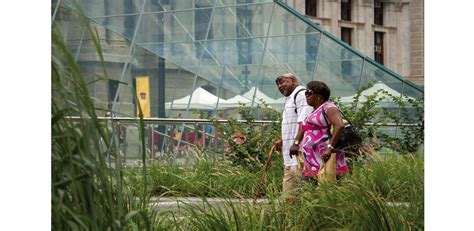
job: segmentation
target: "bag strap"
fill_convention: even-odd
[[[327,119],[327,117],[324,106],[322,106],[322,110],[323,116],[328,126],[328,132],[329,136],[332,136],[330,131],[330,127],[329,123]],[[353,126],[351,122],[345,115],[338,107],[336,107],[343,117],[351,126],[352,128]]]
[[[327,117],[326,114],[324,107],[324,106],[320,109],[322,109],[323,117],[325,119],[327,126],[327,130],[330,137],[332,137],[332,135],[330,129],[330,125],[326,117]]]
[[[297,113],[297,108],[296,99],[299,92],[306,90],[307,89],[303,88],[299,90],[295,93],[294,98],[295,110],[296,115]]]

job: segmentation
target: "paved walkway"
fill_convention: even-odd
[[[244,204],[246,203],[251,204],[255,202],[256,204],[265,204],[269,203],[269,199],[258,199],[255,201],[251,198],[245,199],[215,198],[205,198],[206,202],[203,198],[197,197],[152,197],[150,200],[150,204],[154,209],[158,211],[167,210],[178,210],[187,206],[198,206],[204,208],[210,206],[214,206],[222,208],[230,202],[234,204]],[[411,204],[404,202],[387,202],[387,207],[409,207]]]
[[[173,209],[171,210],[179,209],[186,206],[190,205],[195,206],[199,206],[203,208],[209,205],[214,206],[222,207],[230,202],[234,204],[239,203],[254,203],[254,200],[255,199],[240,199],[218,198],[205,198],[205,199],[198,197],[152,197],[150,200],[150,205],[156,210],[160,210]],[[268,199],[256,199],[255,203],[259,204],[268,203]]]

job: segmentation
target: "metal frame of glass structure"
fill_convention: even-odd
[[[315,79],[328,83],[333,96],[347,97],[355,94],[362,85],[375,81],[382,83],[390,90],[416,99],[423,97],[423,90],[419,87],[348,45],[287,5],[281,0],[125,0],[82,0],[75,3],[71,0],[53,1],[52,24],[64,32],[66,43],[91,82],[96,79],[101,65],[91,47],[90,37],[75,17],[70,16],[71,12],[82,12],[96,29],[103,48],[109,78],[129,85],[119,84],[116,90],[109,91],[108,84],[97,82],[91,85],[91,91],[98,105],[129,116],[134,116],[135,102],[131,89],[135,87],[135,78],[139,76],[150,77],[151,117],[179,117],[190,118],[194,116],[193,111],[202,111],[213,117],[219,112],[232,117],[232,109],[239,107],[238,99],[250,107],[259,107],[260,99],[277,109],[283,107],[284,99],[276,88],[274,81],[278,75],[290,72],[298,76],[302,85]],[[216,97],[198,96],[201,86]],[[106,97],[110,91],[116,95]]]

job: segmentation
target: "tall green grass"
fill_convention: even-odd
[[[204,158],[195,159],[194,161],[180,164],[173,161],[151,161],[147,169],[149,189],[149,193],[156,196],[164,195],[169,196],[229,197],[245,197],[250,198],[255,196],[257,184],[263,169],[263,163],[257,171],[254,167],[248,169],[241,165],[235,165],[229,160],[221,155],[211,155],[205,154]],[[264,186],[264,193],[274,195],[279,193],[281,189],[283,171],[282,159],[281,155],[275,154],[271,163]],[[132,185],[138,188],[142,187],[143,178],[141,173],[135,169],[127,169],[125,175]]]
[[[309,183],[304,183],[302,189],[295,204],[290,205],[279,199],[280,188],[266,195],[267,203],[254,203],[250,199],[237,203],[226,198],[220,205],[205,202],[204,205],[191,204],[176,211],[168,211],[157,214],[157,220],[166,227],[174,227],[180,230],[331,230],[335,229],[352,230],[419,230],[424,228],[423,154],[412,155],[408,154],[403,156],[390,156],[385,159],[376,159],[369,162],[356,164],[353,168],[351,174],[345,176],[336,184],[322,185],[317,189]],[[197,162],[195,168],[186,169],[181,166],[167,166],[159,173],[163,192],[173,195],[189,195],[190,191],[200,196],[218,195],[223,197],[227,196],[245,198],[252,198],[255,187],[241,187],[239,192],[235,193],[232,189],[240,189],[236,184],[216,187],[221,194],[213,190],[216,185],[209,182],[218,182],[231,181],[228,176],[255,181],[242,174],[238,176],[214,173],[223,162]],[[275,180],[269,180],[281,185],[281,176],[274,175]],[[235,166],[228,169],[237,172],[242,170],[236,170]],[[165,217],[176,217],[176,219],[165,219]],[[165,176],[164,172],[173,173]],[[201,173],[196,174],[198,168]],[[247,182],[248,185],[255,184]],[[150,172],[150,176],[155,175]]]
[[[304,212],[301,214],[311,214],[311,216],[304,216],[300,217],[302,223],[316,225],[320,228],[348,228],[356,230],[396,230],[423,229],[424,220],[423,155],[390,156],[385,160],[377,160],[354,167],[351,174],[343,178],[338,185],[323,185],[315,192],[308,192],[302,195]]]
[[[109,129],[106,124],[99,121],[95,110],[102,110],[95,107],[88,91],[88,85],[85,81],[74,59],[67,49],[63,38],[56,27],[52,29],[52,99],[51,104],[52,126],[51,161],[52,165],[51,174],[51,222],[53,230],[122,230],[134,227],[141,229],[150,229],[153,225],[153,220],[145,197],[137,198],[123,180],[120,157],[116,140],[109,135]],[[104,61],[97,32],[87,24],[86,19],[77,14],[72,13],[71,17],[78,17],[77,20],[81,21],[97,50],[97,54],[103,65]],[[115,161],[115,168],[110,168],[104,157],[110,155]],[[107,74],[103,66],[103,75],[96,81],[107,81]],[[68,116],[80,116],[81,120],[73,122]]]

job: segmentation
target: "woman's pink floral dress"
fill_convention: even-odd
[[[337,107],[332,103],[327,101],[309,115],[302,124],[302,128],[304,132],[304,137],[302,142],[302,146],[305,168],[303,171],[306,176],[316,176],[323,162],[322,157],[327,146],[329,138],[328,127],[322,111],[324,109],[327,116],[327,109],[331,107]],[[345,158],[345,154],[341,151],[336,151],[336,174],[340,175],[349,171]]]

